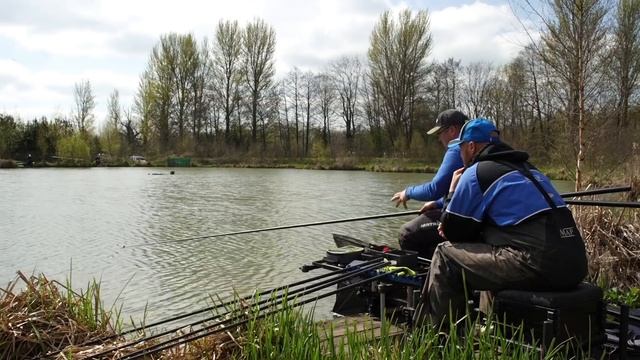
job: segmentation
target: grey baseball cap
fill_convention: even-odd
[[[441,112],[438,116],[435,121],[435,126],[426,133],[430,135],[436,134],[445,129],[451,126],[457,125],[462,126],[469,118],[465,114],[458,110],[454,109],[449,109]]]

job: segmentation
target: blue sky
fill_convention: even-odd
[[[430,60],[441,60],[449,57],[460,58],[463,62],[482,61],[503,64],[512,59],[527,41],[527,36],[512,13],[507,0],[456,1],[336,0],[212,0],[208,1],[186,0],[179,1],[123,0],[0,0],[0,113],[8,113],[26,119],[42,116],[70,115],[73,104],[73,85],[85,79],[91,82],[97,102],[95,114],[98,125],[105,118],[108,95],[116,88],[121,93],[121,105],[129,108],[138,85],[139,74],[144,71],[150,51],[161,35],[171,32],[192,33],[199,39],[212,38],[215,26],[220,19],[236,19],[242,24],[260,17],[275,28],[277,37],[276,60],[278,75],[282,75],[295,66],[305,70],[319,71],[332,60],[343,55],[366,55],[371,30],[383,10],[397,11],[406,8],[429,11],[434,42]]]

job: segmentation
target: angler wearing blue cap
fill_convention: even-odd
[[[495,291],[505,289],[534,290],[563,290],[575,287],[587,274],[587,262],[584,244],[570,211],[548,178],[527,162],[529,154],[514,149],[499,140],[499,132],[490,120],[479,118],[465,123],[457,140],[451,142],[449,146],[458,146],[465,167],[454,172],[439,230],[442,237],[448,239],[438,246],[433,256],[428,280],[424,287],[421,307],[416,313],[416,321],[422,321],[427,314],[437,325],[452,313],[457,318],[465,313],[465,295],[471,290],[488,290]]]

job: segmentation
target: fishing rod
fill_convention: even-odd
[[[246,234],[287,229],[316,226],[340,223],[379,219],[405,216],[410,215],[420,215],[420,210],[410,210],[408,211],[398,212],[365,216],[313,222],[299,224],[285,225],[273,227],[238,231],[179,239],[154,242],[153,245],[157,244],[192,241],[227,236]],[[596,195],[628,191],[632,188],[629,186],[622,186],[618,187],[612,187],[574,192],[561,194],[561,198]],[[136,244],[129,247],[134,247],[147,246],[152,244]]]
[[[588,196],[592,195],[607,194],[614,193],[631,191],[631,186],[619,186],[617,187],[612,187],[602,188],[590,190],[586,190],[573,192],[569,192],[561,194],[561,197],[565,198],[572,197]]]
[[[153,245],[157,244],[179,242],[184,242],[219,237],[245,234],[279,230],[303,227],[307,227],[339,223],[386,218],[420,214],[420,210],[411,210],[407,211],[358,217],[357,217],[324,221],[312,222],[300,224],[286,225],[266,228],[246,230],[233,232],[221,233],[212,235],[208,235],[179,239],[154,242]],[[148,246],[152,244],[138,244],[136,245],[131,245],[130,247]]]
[[[125,331],[120,333],[97,339],[81,344],[85,346],[107,341],[129,334],[142,331],[146,329],[183,319],[209,311],[211,311],[231,305],[239,301],[245,301],[253,299],[255,295],[248,295],[241,298],[223,302],[217,305],[211,306],[173,317],[164,319]],[[262,297],[268,294],[270,295],[279,291],[295,287],[322,279],[327,277],[354,270],[354,266],[349,268],[346,267],[341,269],[333,271],[289,284],[280,286],[258,293],[259,296]],[[367,266],[379,261],[381,259],[376,258],[362,262],[356,266],[360,267]]]
[[[305,296],[314,292],[324,289],[365,273],[382,267],[388,263],[386,260],[379,258],[371,262],[369,265],[360,267],[356,270],[352,269],[346,274],[335,277],[335,278],[322,281],[311,286],[282,293],[272,299],[264,299],[256,303],[250,304],[252,306],[258,306],[259,311],[263,311],[269,307],[268,305],[263,307],[265,303],[301,293],[299,296]],[[89,358],[96,358],[107,354],[116,351],[147,341],[159,338],[176,332],[181,329],[203,324],[220,318],[231,313],[232,311],[227,312],[203,319],[172,329],[156,334],[125,343],[89,356]],[[227,324],[241,317],[243,315],[236,315],[224,320],[216,322],[206,327],[190,332],[193,333],[199,332],[213,327]]]
[[[148,348],[139,350],[133,353],[126,355],[122,358],[129,360],[136,359],[156,353],[160,351],[188,343],[214,334],[220,332],[246,324],[251,319],[244,319],[226,326],[217,328],[218,324],[214,324],[187,334],[182,335],[154,345]],[[401,269],[395,269],[388,272],[382,273],[345,286],[340,288],[293,304],[292,307],[298,307],[347,290],[370,283],[376,280],[403,270]],[[275,314],[283,309],[275,309],[266,313],[260,314],[259,312],[267,309],[268,307],[258,309],[258,315],[253,318],[258,319]],[[194,334],[201,333],[197,335]]]
[[[609,207],[635,208],[640,208],[640,202],[627,202],[609,201],[587,200],[565,200],[565,203],[572,205],[590,206]]]
[[[300,296],[304,296],[308,294],[336,284],[361,274],[381,267],[387,263],[384,259],[378,258],[363,263],[355,268],[346,268],[349,273],[330,279],[319,282],[310,286],[299,289],[283,292],[274,297],[261,300],[261,301],[250,304],[252,306],[260,306],[268,302],[283,298],[283,297],[297,294],[303,292]],[[113,348],[105,350],[96,354],[91,355],[90,358],[94,358],[144,342],[174,333],[184,328],[203,324],[223,317],[232,313],[234,311],[228,311],[224,313],[219,314],[177,327],[173,329],[166,330],[160,333],[145,337],[121,344]],[[235,316],[212,325],[221,325],[229,322],[238,317],[238,315]],[[337,271],[328,274],[335,275],[342,271]],[[282,290],[288,289],[285,286]]]

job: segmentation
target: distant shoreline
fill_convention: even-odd
[[[265,159],[243,159],[233,160],[227,159],[193,158],[191,167],[248,168],[282,169],[286,168],[293,169],[316,170],[338,170],[405,173],[437,173],[438,164],[431,164],[417,160],[394,158],[353,159],[347,158],[328,160],[309,159],[293,160]],[[26,168],[30,167],[37,168],[51,167],[70,168],[79,168],[96,167],[95,163],[87,161],[35,162],[33,166],[26,166],[21,162],[9,159],[0,159],[0,168]],[[561,180],[570,181],[574,178],[560,167],[547,167],[541,166],[541,171],[554,180]],[[124,161],[98,165],[101,167],[167,167],[166,160],[152,160],[149,165],[144,166],[134,165]]]

